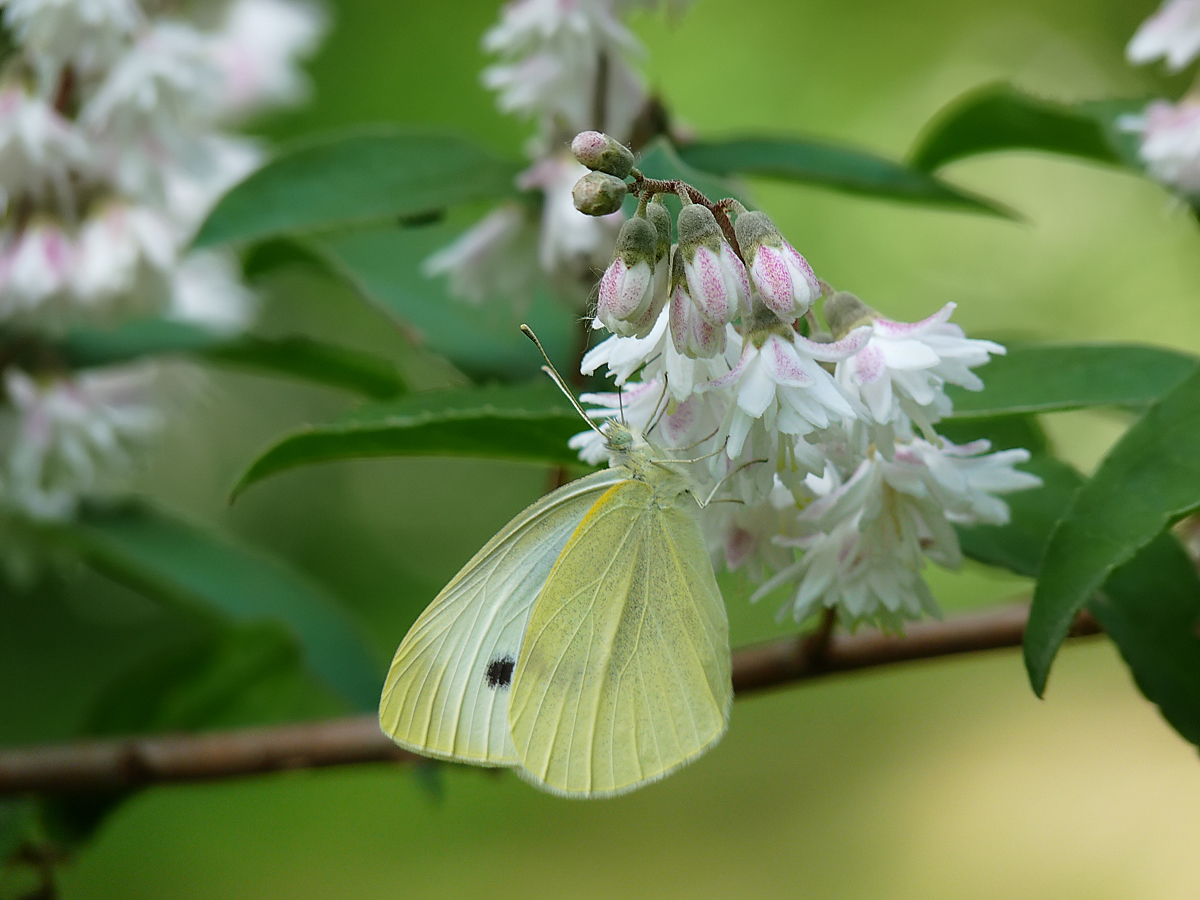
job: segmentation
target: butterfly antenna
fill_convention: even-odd
[[[619,408],[620,420],[623,425],[627,425],[625,418],[623,407],[623,385],[617,385],[618,403]]]
[[[540,341],[528,325],[522,324],[519,328],[538,348],[546,363],[542,368],[551,378],[591,429],[604,437],[604,433],[587,414],[553,364]]]

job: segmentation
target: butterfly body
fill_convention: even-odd
[[[728,624],[697,519],[697,506],[688,475],[627,426],[610,421],[604,431],[613,466],[557,489],[522,512],[467,564],[418,619],[398,649],[385,686],[380,713],[381,728],[402,746],[432,756],[490,766],[512,766],[538,787],[568,796],[591,797],[619,794],[666,775],[711,747],[725,731],[732,698]]]

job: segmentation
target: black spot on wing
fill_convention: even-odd
[[[502,689],[507,689],[511,683],[515,666],[514,658],[506,657],[494,659],[488,664],[485,674],[486,685],[493,690]]]

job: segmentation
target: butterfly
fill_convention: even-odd
[[[635,429],[611,419],[600,429],[611,457],[610,468],[562,486],[525,509],[487,543],[443,589],[413,625],[398,648],[385,682],[380,709],[381,729],[402,747],[431,757],[492,767],[513,767],[525,780],[551,793],[582,798],[618,795],[664,777],[709,750],[726,732],[733,698],[728,620],[697,516],[701,503],[686,470]],[[546,369],[584,415],[557,372]]]

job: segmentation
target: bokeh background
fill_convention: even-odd
[[[670,779],[620,799],[582,804],[541,796],[511,775],[446,767],[416,771],[375,766],[144,791],[117,812],[61,880],[67,900],[428,897],[1090,898],[1200,898],[1200,759],[1137,693],[1115,651],[1101,639],[1066,647],[1042,702],[1032,696],[1015,650],[839,678],[738,702],[729,735],[709,756]],[[743,130],[802,132],[901,156],[939,107],[966,89],[1000,77],[1061,100],[1182,92],[1187,81],[1129,68],[1122,49],[1154,0],[870,0],[701,0],[678,22],[642,15],[633,24],[649,49],[645,72],[679,119],[706,136]],[[1146,341],[1200,351],[1200,228],[1159,189],[1125,173],[1032,155],[1012,154],[958,163],[949,177],[1021,211],[1019,224],[755,181],[751,192],[823,277],[897,319],[921,318],[952,299],[969,334]],[[204,382],[197,414],[177,424],[139,487],[198,521],[215,522],[288,559],[343,600],[370,633],[382,664],[433,594],[494,531],[547,487],[547,472],[536,467],[456,461],[389,460],[318,466],[270,479],[228,507],[227,490],[245,463],[281,433],[347,409],[352,399],[336,392],[219,371]],[[404,0],[338,0],[331,36],[310,66],[314,89],[310,105],[255,126],[272,143],[367,122],[439,123],[517,155],[528,129],[498,113],[478,80],[480,34],[497,18],[496,0],[420,3]],[[81,575],[27,602],[0,608],[0,741],[38,741],[70,735],[103,685],[163,642],[202,627],[179,612],[170,614],[94,575]],[[265,328],[308,332],[392,354],[414,385],[441,384],[447,374],[340,285],[301,265],[273,271],[263,284]],[[1115,414],[1071,413],[1046,422],[1060,454],[1088,471],[1125,424]],[[1029,585],[972,568],[930,579],[948,611],[1019,597]],[[324,715],[336,706],[298,674],[247,717]],[[745,584],[725,582],[736,644],[778,633],[769,608],[749,608]]]

